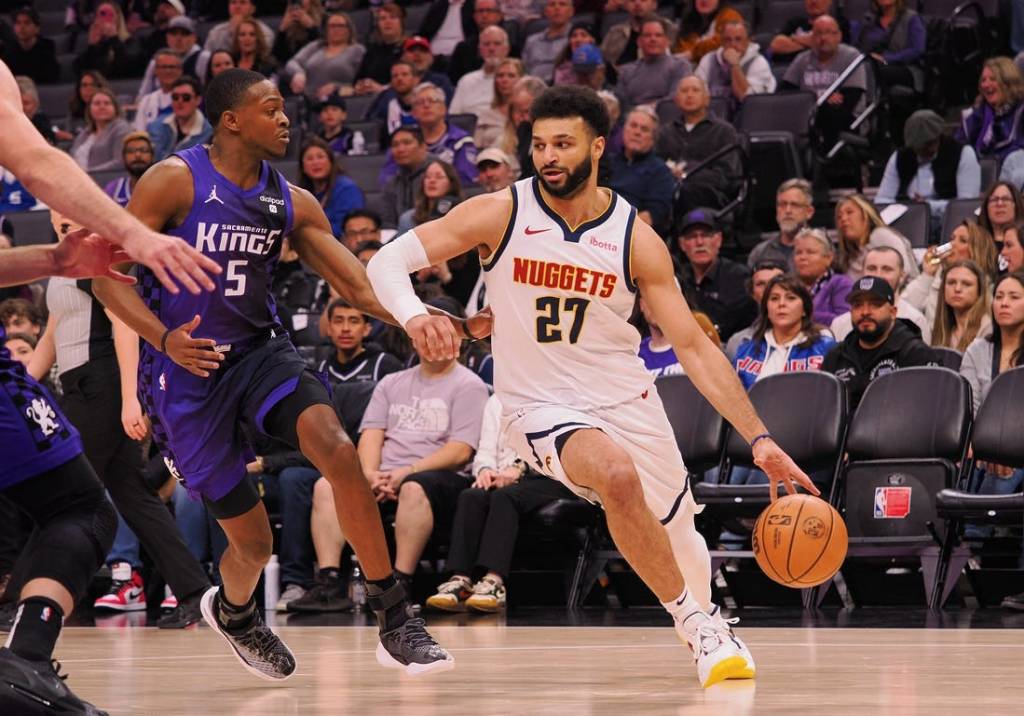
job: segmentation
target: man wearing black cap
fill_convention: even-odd
[[[920,339],[920,330],[910,322],[898,319],[893,288],[884,278],[873,276],[865,276],[856,282],[848,296],[853,331],[827,354],[822,365],[822,370],[834,374],[847,384],[851,410],[856,408],[866,388],[875,378],[905,367],[941,364],[933,351]]]
[[[336,94],[332,94],[316,106],[320,127],[318,135],[327,142],[335,153],[346,155],[352,150],[353,131],[343,126],[347,117],[347,107],[344,98]]]
[[[680,280],[684,294],[692,307],[708,315],[724,343],[736,331],[751,325],[757,313],[757,306],[744,289],[751,272],[745,265],[719,257],[723,235],[714,212],[706,208],[691,210],[683,218],[677,240],[677,246],[687,259],[680,272]]]

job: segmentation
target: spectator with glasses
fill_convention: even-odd
[[[186,76],[177,80],[172,87],[171,92],[172,112],[169,116],[151,123],[147,131],[152,138],[157,162],[174,153],[196,145],[208,142],[212,134],[212,127],[199,108],[201,97],[198,81],[192,77]]]
[[[776,220],[780,231],[769,236],[755,246],[748,256],[748,266],[753,267],[766,261],[775,262],[784,266],[790,266],[796,235],[807,226],[814,213],[813,192],[810,182],[805,179],[795,178],[784,181],[778,188],[776,195]]]
[[[294,94],[303,94],[308,98],[326,98],[341,89],[351,89],[366,50],[358,41],[351,19],[346,13],[335,12],[326,17],[324,38],[313,40],[287,61],[283,73],[288,79],[289,87]]]
[[[381,217],[375,212],[365,208],[352,211],[347,214],[343,223],[343,231],[340,238],[347,249],[354,252],[356,247],[360,244],[367,241],[381,242]]]
[[[157,84],[157,88],[139,99],[134,122],[134,128],[139,131],[146,131],[150,123],[163,118],[171,114],[171,90],[175,82],[183,76],[183,63],[181,57],[171,49],[162,49],[156,53],[153,60],[154,74]]]
[[[981,204],[981,211],[978,222],[985,229],[989,232],[997,245],[1002,245],[1004,232],[1024,219],[1024,200],[1017,186],[1006,181],[999,181],[990,188],[983,197]]]
[[[135,185],[148,168],[155,163],[154,149],[152,140],[147,132],[133,132],[125,136],[122,146],[122,156],[127,175],[111,180],[104,188],[105,193],[121,206],[126,206],[130,198]]]

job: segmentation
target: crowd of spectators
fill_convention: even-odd
[[[338,239],[364,263],[392,236],[438,217],[474,194],[504,190],[516,179],[532,176],[529,106],[547,85],[582,85],[599,92],[614,119],[599,179],[630,202],[670,247],[680,287],[708,335],[720,343],[746,388],[776,372],[827,370],[846,382],[854,406],[872,379],[897,368],[943,363],[939,348],[958,352],[978,405],[996,373],[1023,364],[1024,307],[1024,74],[1009,56],[991,56],[980,66],[975,102],[962,107],[928,106],[927,23],[908,0],[872,0],[866,17],[847,16],[829,0],[811,0],[780,28],[762,28],[721,0],[693,0],[659,8],[655,0],[433,0],[427,3],[300,0],[284,3],[80,0],[70,4],[61,36],[43,37],[44,16],[31,7],[16,9],[0,27],[0,56],[18,76],[26,113],[48,140],[65,148],[85,170],[104,173],[108,193],[124,206],[141,174],[172,153],[207,141],[213,132],[203,112],[203,87],[229,66],[255,70],[276,84],[288,101],[294,151],[279,166],[320,202]],[[400,333],[346,306],[285,247],[273,287],[282,322],[309,361],[334,384],[337,408],[357,445],[364,470],[394,530],[398,575],[410,581],[429,542],[450,543],[449,561],[430,606],[491,611],[503,607],[516,526],[528,514],[569,493],[527,469],[501,441],[494,424],[500,405],[487,393],[495,368],[484,346],[474,344],[455,362],[423,363]],[[838,154],[863,181],[837,192],[814,167],[774,185],[775,226],[739,221],[745,207],[722,212],[753,183],[739,122],[748,97],[807,90],[820,99],[812,129],[825,149],[837,144],[866,106],[878,102],[885,110],[872,137],[885,149],[872,171],[860,153]],[[282,519],[280,608],[324,612],[344,608],[345,538],[335,520],[330,487],[297,452],[254,436],[257,458],[248,466]],[[476,255],[422,269],[414,278],[422,298],[458,313],[487,305]],[[41,286],[3,288],[0,312],[12,356],[29,364],[47,325]],[[194,559],[215,564],[225,542],[202,505],[167,487],[182,535]],[[635,321],[643,335],[639,356],[655,378],[683,371],[641,297]],[[905,236],[887,205],[927,202],[932,229],[925,238]],[[1022,471],[989,464],[977,482],[983,492],[1019,491]],[[0,210],[14,213],[35,203],[14,178],[4,172]],[[109,560],[120,569],[112,591],[137,586],[135,558]],[[60,112],[43,112],[39,87],[65,87]],[[978,212],[945,226],[947,210],[959,200],[975,200]],[[29,240],[0,220],[0,248]],[[156,458],[146,472],[156,487],[170,477]],[[369,154],[374,177],[347,170]],[[736,481],[758,482],[754,472],[734,475]]]

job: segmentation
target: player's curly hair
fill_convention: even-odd
[[[546,90],[534,101],[531,110],[531,120],[535,122],[541,119],[556,119],[580,117],[596,136],[607,137],[610,129],[610,121],[606,105],[591,88],[566,85],[553,87]]]
[[[232,68],[222,72],[213,78],[207,87],[205,102],[206,115],[212,126],[216,128],[224,112],[235,110],[241,102],[250,87],[266,80],[265,76],[257,72],[236,68]]]

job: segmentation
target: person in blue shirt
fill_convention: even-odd
[[[320,203],[331,224],[333,234],[337,237],[342,235],[345,218],[350,211],[364,207],[364,196],[362,190],[350,179],[342,174],[341,166],[325,140],[315,136],[305,142],[300,155],[300,178],[299,185],[311,192]]]
[[[676,183],[675,179],[665,162],[653,152],[660,124],[657,116],[650,108],[636,107],[627,116],[623,131],[623,152],[610,154],[609,161],[611,177],[607,185],[636,207],[640,218],[663,234],[668,230],[671,213],[672,198]]]

